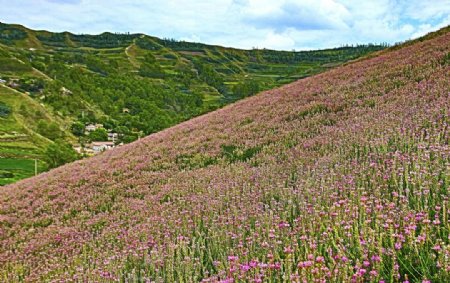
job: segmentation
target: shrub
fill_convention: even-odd
[[[301,111],[298,113],[298,117],[300,118],[304,118],[308,116],[311,116],[322,113],[326,113],[330,111],[328,107],[326,105],[322,104],[316,104],[309,108]]]
[[[66,163],[75,161],[79,157],[76,151],[72,148],[70,144],[60,140],[56,141],[56,142],[49,145],[46,150],[44,159],[50,168],[54,168],[62,165]]]
[[[54,141],[64,136],[64,134],[56,123],[52,122],[49,123],[45,121],[40,121],[38,124],[37,128],[37,132],[43,136],[49,139]]]
[[[176,157],[176,162],[178,165],[180,169],[189,169],[204,168],[208,166],[216,163],[218,161],[213,157],[212,157],[200,154],[195,154],[191,155],[181,154]]]
[[[13,178],[14,176],[14,174],[12,172],[4,170],[0,170],[0,178]]]
[[[0,103],[0,117],[2,118],[6,118],[11,112],[11,108],[7,105],[1,102]]]
[[[244,149],[240,149],[240,148],[234,145],[221,145],[222,153],[222,157],[224,157],[229,163],[233,163],[239,161],[244,162],[248,160],[258,153],[261,149],[261,147],[259,146],[252,147]]]
[[[108,139],[108,134],[106,130],[105,129],[99,128],[89,133],[89,139],[92,141],[107,141]]]
[[[76,122],[72,124],[71,129],[72,133],[76,136],[83,136],[85,131],[85,126],[84,124],[79,122]]]

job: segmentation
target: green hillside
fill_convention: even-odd
[[[86,144],[92,139],[83,135],[83,129],[78,130],[78,140],[71,134],[72,124],[83,126],[92,123],[102,123],[105,129],[119,134],[119,142],[129,143],[141,136],[156,132],[191,118],[216,109],[242,98],[318,73],[384,48],[385,46],[373,45],[300,52],[268,50],[264,49],[244,50],[158,38],[140,34],[123,34],[103,33],[99,35],[78,35],[66,32],[58,33],[31,30],[19,25],[0,24],[0,78],[3,82],[0,89],[3,103],[14,111],[8,117],[2,118],[0,152],[2,158],[38,159],[45,160],[45,148],[55,141],[62,139],[72,144]],[[7,170],[0,163],[0,170]],[[53,125],[47,128],[42,124]]]
[[[29,96],[6,86],[0,84],[0,185],[2,185],[31,176],[35,174],[35,159],[39,160],[38,165],[38,172],[45,170],[47,166],[42,160],[44,155],[44,149],[53,141],[41,134],[47,134],[41,130],[42,125],[56,125],[56,129],[55,134],[74,143],[75,138],[62,127],[66,124],[64,120],[58,119],[52,116],[50,111]]]

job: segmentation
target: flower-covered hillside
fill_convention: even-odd
[[[4,188],[0,192],[0,281],[175,282],[334,282],[450,281],[449,189],[450,167],[449,125],[450,97],[450,34],[448,28],[427,39],[263,93],[87,160],[79,161]]]

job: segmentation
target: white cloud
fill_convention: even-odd
[[[261,47],[290,50],[294,48],[298,50],[303,49],[334,47],[349,43],[388,42],[393,43],[422,35],[450,23],[450,0],[413,0],[409,1],[389,0],[252,0],[199,0],[195,1],[175,0],[128,1],[116,0],[39,0],[19,1],[0,0],[0,21],[23,24],[31,28],[55,31],[70,31],[76,33],[99,33],[104,31],[121,32],[140,32],[160,37],[199,41],[207,43],[244,48]]]
[[[440,28],[450,25],[450,15],[449,15],[440,22],[434,25],[428,23],[419,25],[415,31],[411,36],[412,38],[416,38],[424,35],[428,33],[439,29]]]
[[[416,20],[422,21],[426,21],[432,19],[438,18],[444,16],[448,16],[450,13],[450,1],[446,0],[414,0],[410,2],[409,1],[409,5],[405,5],[405,12],[406,16]]]
[[[258,8],[260,4],[256,5],[255,1],[250,1],[248,5],[243,7],[243,19],[258,26],[282,31],[289,28],[318,30],[323,29],[337,29],[346,27],[345,19],[350,15],[344,5],[332,0],[322,0],[310,1],[312,0],[300,1],[285,0],[283,1],[277,1],[275,4],[263,6],[264,8]]]
[[[289,34],[289,33],[278,34],[273,32],[268,32],[270,33],[267,33],[262,43],[261,47],[270,46],[275,49],[291,49],[295,48],[295,41]]]

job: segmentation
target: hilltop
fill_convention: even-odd
[[[36,118],[35,112],[41,113],[53,121],[51,132],[44,127],[37,128],[37,120],[29,125],[16,118],[14,126],[0,130],[0,157],[17,159],[25,162],[29,159],[47,160],[45,149],[58,138],[73,145],[88,145],[92,138],[83,134],[86,124],[102,124],[105,129],[118,135],[117,143],[128,143],[142,136],[156,132],[191,118],[219,108],[240,99],[323,71],[382,49],[386,46],[371,45],[302,52],[263,50],[245,50],[158,38],[141,34],[127,34],[105,33],[97,35],[78,35],[67,32],[59,33],[32,30],[22,26],[0,23],[0,80],[4,81],[0,86],[0,102],[7,103],[14,117],[20,115],[17,109],[30,102],[26,95],[36,102],[27,119]],[[13,102],[8,96],[12,89],[23,94]],[[42,169],[50,165],[42,162]],[[18,178],[4,180],[10,183]],[[17,137],[13,132],[22,133]]]
[[[0,192],[0,276],[5,281],[68,281],[243,282],[331,281],[336,282],[424,281],[449,282],[449,172],[450,48],[450,33],[447,29],[412,43],[387,50],[372,58],[351,63],[248,98],[92,158],[81,160],[3,188]]]

